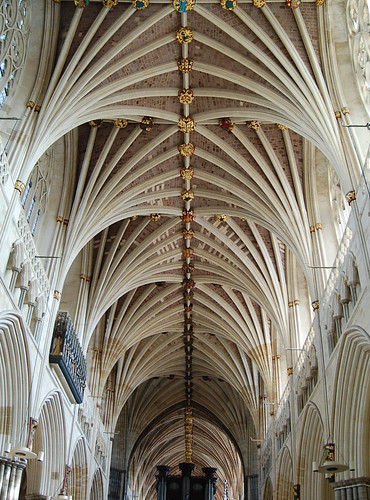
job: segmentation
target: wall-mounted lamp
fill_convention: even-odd
[[[68,483],[69,475],[71,471],[71,467],[69,465],[65,465],[65,471],[64,475],[63,484],[60,493],[52,500],[72,500],[72,496],[71,495],[67,495],[68,487]]]
[[[341,121],[341,125],[344,127],[349,128],[355,127],[353,128],[368,128],[366,129],[370,130],[370,122],[368,122],[365,124],[348,124],[348,125],[342,122]]]
[[[32,451],[32,445],[35,431],[38,425],[38,420],[30,416],[29,420],[29,424],[27,444],[26,446],[12,447],[11,443],[9,443],[3,453],[12,457],[13,458],[17,458],[25,460],[30,460],[37,459],[41,463],[44,459],[44,451],[39,451],[38,455]]]

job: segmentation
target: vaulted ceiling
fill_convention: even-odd
[[[77,176],[63,259],[65,278],[74,259],[80,255],[82,273],[90,278],[83,340],[90,367],[90,387],[94,394],[104,394],[114,416],[106,424],[121,434],[117,441],[141,492],[152,491],[155,464],[176,465],[184,460],[184,407],[193,407],[192,458],[198,469],[205,466],[218,466],[220,478],[233,484],[233,496],[241,493],[243,475],[256,471],[257,449],[252,439],[264,437],[265,399],[273,403],[280,395],[286,380],[285,352],[280,346],[294,343],[290,303],[299,298],[307,303],[311,283],[304,267],[312,263],[310,225],[317,222],[312,206],[316,147],[340,170],[342,159],[335,116],[322,68],[331,55],[320,51],[325,24],[324,7],[307,0],[299,6],[275,0],[245,1],[220,3],[206,0],[180,2],[152,1],[120,2],[111,9],[98,0],[76,7],[73,1],[63,0],[57,6],[60,24],[55,72],[40,113],[36,134],[48,141],[30,148],[36,160],[41,151],[72,129],[78,149]]]

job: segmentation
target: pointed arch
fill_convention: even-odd
[[[345,334],[341,343],[336,375],[334,379],[335,381],[332,421],[336,446],[336,459],[346,463],[353,461],[356,465],[356,473],[358,477],[370,475],[370,462],[367,445],[370,439],[370,432],[368,423],[370,419],[370,339],[368,334],[360,328],[353,327],[350,331]]]
[[[25,326],[22,319],[18,314],[11,312],[5,312],[0,315],[0,450],[2,451],[7,443],[11,443],[15,446],[25,446],[27,438],[28,426],[28,421],[30,414],[30,382],[31,378],[30,373],[30,364],[28,348],[26,338]]]
[[[103,480],[102,473],[101,469],[100,468],[95,471],[92,482],[90,492],[90,497],[89,495],[90,500],[103,500],[104,496]]]
[[[267,478],[264,484],[263,493],[263,500],[273,500],[273,488],[272,483],[270,477],[267,477]]]
[[[84,439],[80,438],[77,442],[74,451],[71,467],[71,471],[70,475],[68,493],[72,496],[74,500],[85,500],[87,493],[87,480],[88,476],[87,457],[86,444]]]
[[[306,406],[303,413],[303,429],[298,451],[298,472],[299,482],[301,489],[302,498],[323,498],[330,500],[334,500],[334,493],[329,483],[325,480],[325,475],[312,471],[312,462],[319,462],[323,452],[323,447],[325,443],[324,432],[322,418],[319,409],[313,404],[310,401]]]
[[[289,450],[285,445],[279,455],[277,467],[276,495],[277,500],[284,500],[292,497],[293,489],[293,475],[292,458]]]
[[[60,393],[51,393],[45,399],[42,404],[38,420],[38,426],[35,435],[33,448],[35,452],[44,451],[44,461],[41,465],[39,461],[30,461],[28,465],[28,473],[27,494],[41,494],[54,496],[59,492],[64,476],[64,469],[66,461],[65,423],[63,406]]]

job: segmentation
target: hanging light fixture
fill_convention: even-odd
[[[41,451],[37,454],[32,451],[32,445],[34,437],[35,431],[38,425],[38,421],[32,417],[30,417],[29,422],[29,426],[27,444],[28,445],[24,446],[16,447],[12,448],[10,443],[5,451],[5,453],[10,455],[12,457],[21,459],[26,460],[38,459],[38,461],[42,462],[44,458],[44,453],[45,452]]]
[[[333,474],[350,470],[352,471],[355,470],[353,466],[350,466],[344,463],[337,462],[335,459],[335,443],[328,443],[324,445],[324,450],[322,458],[319,463],[313,462],[312,466],[313,468],[313,472],[318,472],[324,474]]]

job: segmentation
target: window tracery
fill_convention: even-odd
[[[336,172],[333,168],[329,168],[329,184],[330,202],[333,214],[334,221],[334,225],[338,242],[342,239],[343,233],[348,221],[349,214],[349,210],[345,202],[345,198],[339,178]]]
[[[318,379],[318,363],[315,345],[311,345],[304,360],[304,362],[299,371],[297,375],[296,382],[297,405],[298,413],[302,413],[301,412],[308,401],[317,383]]]
[[[45,153],[36,164],[27,182],[22,198],[21,203],[26,215],[26,219],[29,224],[32,236],[34,236],[40,220],[40,216],[44,213],[48,202],[51,182],[50,174],[51,170],[49,167],[49,157]]]
[[[276,419],[276,453],[279,453],[291,430],[291,421],[290,396],[290,390],[286,390],[285,393],[281,399],[277,412]]]
[[[13,88],[18,81],[25,61],[31,21],[31,15],[30,0],[6,0],[1,3],[0,10],[0,107],[1,108],[4,102],[11,92]]]
[[[357,76],[357,81],[364,104],[369,110],[370,106],[370,36],[369,32],[370,22],[370,0],[349,0],[347,6],[347,23],[350,47],[354,69]]]
[[[9,175],[9,165],[7,157],[4,146],[1,140],[0,141],[0,184],[3,185],[7,182]]]

